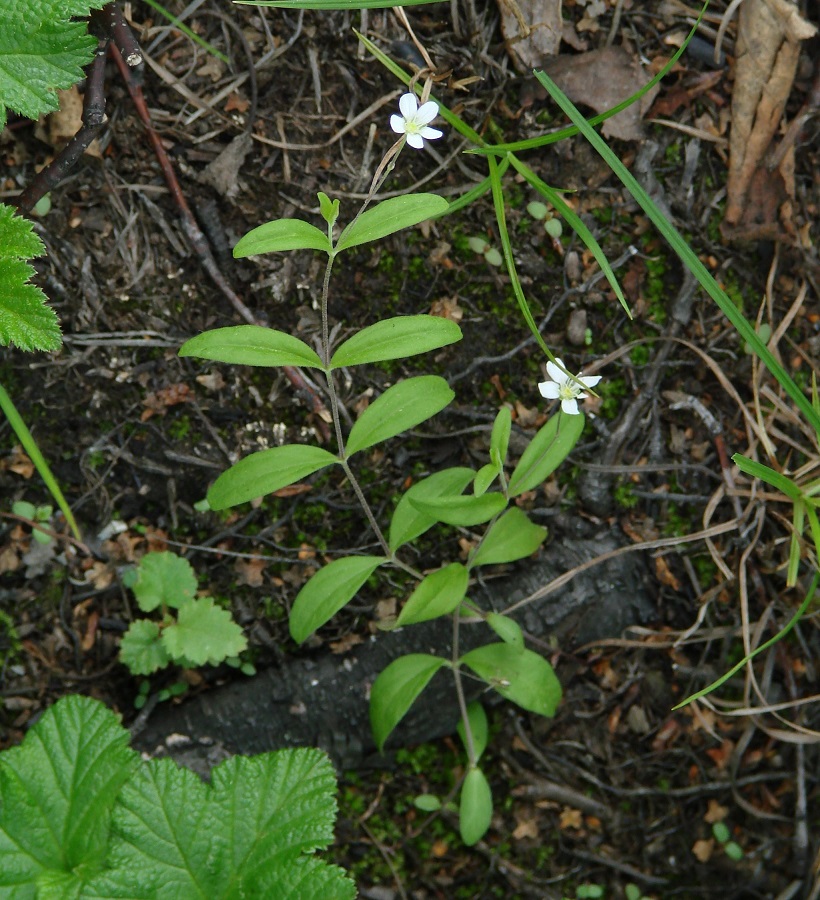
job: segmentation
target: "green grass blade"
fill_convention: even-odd
[[[145,0],[146,4],[159,13],[171,22],[173,26],[184,34],[190,39],[199,45],[207,52],[214,56],[226,65],[230,66],[231,60],[224,54],[197,34],[156,0]]]
[[[679,709],[717,689],[758,655],[768,649],[788,634],[800,620],[808,608],[815,595],[820,579],[820,573],[816,573],[804,600],[792,618],[782,630],[742,659],[726,673],[703,689],[690,696],[680,703],[673,707],[673,711]]]
[[[34,465],[48,490],[62,512],[74,536],[78,541],[82,541],[82,536],[72,512],[56,480],[31,433],[13,403],[10,397],[2,385],[0,385],[0,409],[4,413],[21,444]]]
[[[616,277],[606,256],[595,238],[583,221],[564,200],[559,191],[551,187],[541,180],[530,168],[520,161],[512,154],[508,154],[507,158],[513,166],[526,180],[533,187],[547,199],[558,211],[583,242],[593,255],[629,318],[633,317]]]
[[[749,344],[771,373],[802,412],[815,430],[820,430],[820,417],[812,404],[761,340],[753,327],[738,310],[685,240],[663,214],[633,176],[562,91],[542,72],[535,72],[539,81],[622,182],[672,248],[729,320],[744,341]]]
[[[506,224],[505,210],[499,165],[494,157],[490,156],[488,160],[490,168],[490,174],[492,194],[501,243],[504,257],[511,284],[523,316],[534,337],[548,358],[554,362],[554,357],[541,336],[522,289],[515,265],[510,238]]]

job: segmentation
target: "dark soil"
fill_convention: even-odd
[[[589,425],[568,463],[528,501],[534,519],[550,527],[552,547],[606,532],[625,544],[681,536],[682,544],[636,554],[636,565],[648,568],[651,621],[592,643],[546,635],[533,644],[554,662],[566,695],[553,721],[494,705],[487,767],[497,804],[492,829],[476,848],[463,847],[452,815],[427,818],[411,803],[417,794],[454,792],[465,763],[457,737],[406,748],[341,777],[337,859],[355,875],[362,896],[376,898],[575,897],[579,885],[600,884],[614,898],[633,882],[649,897],[817,897],[818,707],[808,704],[750,718],[737,709],[800,700],[818,692],[816,621],[809,619],[756,666],[762,696],[746,690],[740,674],[720,690],[716,704],[671,708],[741,659],[743,623],[761,644],[787,622],[802,596],[785,588],[786,506],[740,494],[739,508],[725,494],[720,452],[752,454],[744,411],[766,385],[763,414],[782,464],[807,465],[805,436],[710,299],[694,288],[639,210],[580,137],[523,154],[544,181],[565,188],[617,270],[636,317],[630,322],[579,240],[565,238],[559,254],[525,210],[534,195],[508,173],[508,222],[525,291],[548,345],[575,370],[602,362],[600,397],[587,405]],[[52,210],[36,224],[48,250],[37,277],[61,317],[65,347],[50,357],[6,351],[0,376],[48,459],[79,521],[89,552],[61,540],[37,556],[28,525],[4,514],[0,542],[0,748],[18,742],[45,707],[75,691],[102,699],[133,723],[139,683],[117,660],[118,641],[137,611],[121,574],[149,549],[176,549],[195,565],[201,588],[228,604],[249,638],[248,658],[269,680],[278,667],[345,654],[377,633],[383,603],[403,597],[400,583],[368,588],[301,649],[287,635],[287,609],[306,578],[320,562],[377,546],[349,488],[332,475],[310,479],[305,493],[269,497],[226,514],[195,511],[212,480],[240,456],[282,442],[323,442],[323,420],[280,373],[178,358],[178,346],[201,330],[243,322],[190,250],[150,144],[116,70],[110,65],[101,156],[86,156],[52,195]],[[233,61],[224,67],[138,1],[131,10],[146,55],[145,92],[154,122],[226,279],[257,318],[310,342],[317,334],[321,270],[310,252],[233,261],[229,249],[242,234],[269,219],[292,216],[316,221],[316,192],[340,198],[343,218],[356,210],[393,135],[386,126],[400,87],[379,64],[360,52],[352,27],[361,28],[404,63],[413,46],[391,13],[296,13],[201,3],[186,22]],[[371,367],[342,387],[350,414],[404,375],[434,372],[448,378],[457,399],[442,415],[363,460],[359,473],[383,519],[406,481],[450,465],[482,465],[494,416],[503,402],[514,409],[514,455],[544,420],[542,357],[523,322],[505,275],[467,247],[471,235],[499,244],[488,198],[454,216],[353,253],[334,272],[330,312],[343,333],[394,314],[459,313],[465,340],[430,357]],[[797,146],[794,215],[804,243],[728,245],[718,232],[727,171],[724,145],[646,123],[646,141],[613,144],[623,160],[652,179],[680,228],[749,318],[779,324],[805,282],[807,293],[778,347],[788,367],[808,385],[820,351],[816,256],[808,228],[817,210],[817,147]],[[474,38],[455,33],[447,3],[407,11],[440,71],[435,93],[474,127],[505,142],[527,138],[563,123],[546,100],[533,102],[504,50],[495,4],[467,0],[460,27],[476,16]],[[405,152],[383,191],[430,190],[454,198],[485,175],[451,132],[424,153]],[[681,12],[627,1],[613,39],[656,63],[670,54],[663,37],[687,23]],[[15,121],[2,137],[7,202],[55,153],[41,128]],[[51,501],[5,424],[0,477],[8,512],[14,500]],[[713,88],[683,104],[673,117],[685,127],[721,121],[731,97],[731,64]],[[242,676],[227,667],[151,678],[151,694],[181,681],[202,698]],[[251,126],[254,142],[220,192],[201,180],[205,167]],[[414,564],[423,569],[459,555],[458,536],[442,528],[421,544]],[[665,82],[659,98],[686,86],[711,66],[689,54]],[[745,855],[734,862],[711,837],[713,822],[724,821]],[[738,518],[749,525],[714,535],[710,545],[684,536]],[[613,21],[608,9],[586,37],[591,48],[605,45]],[[251,60],[256,75],[220,96]],[[586,4],[565,2],[565,18],[578,22]],[[798,80],[791,103],[802,104],[808,82]]]

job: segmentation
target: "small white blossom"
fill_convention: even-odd
[[[443,134],[440,130],[429,127],[429,123],[438,115],[439,105],[433,101],[427,101],[419,107],[416,95],[411,92],[403,94],[399,101],[399,107],[401,115],[393,114],[390,119],[391,129],[398,134],[404,134],[409,145],[416,149],[422,149],[424,145],[424,139],[431,140],[440,138]]]
[[[547,372],[551,381],[546,381],[538,384],[539,391],[544,398],[552,400],[560,399],[562,411],[570,415],[578,415],[579,411],[577,401],[586,399],[588,395],[584,392],[583,388],[591,388],[597,385],[601,379],[601,376],[577,376],[577,379],[572,379],[563,369],[564,365],[561,359],[556,358],[555,362],[547,362]]]

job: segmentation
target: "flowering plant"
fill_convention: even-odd
[[[391,115],[390,124],[393,131],[398,134],[405,135],[408,144],[415,149],[422,149],[424,145],[424,140],[434,140],[442,137],[444,132],[428,126],[438,115],[439,108],[438,104],[429,100],[419,106],[415,93],[409,92],[402,95],[399,102],[400,115],[396,114]]]

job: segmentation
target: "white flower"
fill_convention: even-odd
[[[392,130],[398,134],[405,134],[407,142],[410,146],[416,149],[422,149],[424,145],[424,139],[431,140],[440,138],[443,134],[440,130],[429,127],[429,123],[438,115],[439,105],[433,101],[427,101],[419,107],[417,98],[414,93],[409,92],[402,95],[399,101],[401,115],[391,114],[390,123]]]
[[[568,415],[579,415],[578,400],[586,399],[588,395],[582,389],[597,386],[602,376],[578,376],[573,380],[564,370],[564,365],[561,359],[556,358],[555,362],[547,362],[547,373],[551,381],[542,382],[538,384],[539,391],[544,398],[552,400],[560,399],[562,411]]]

